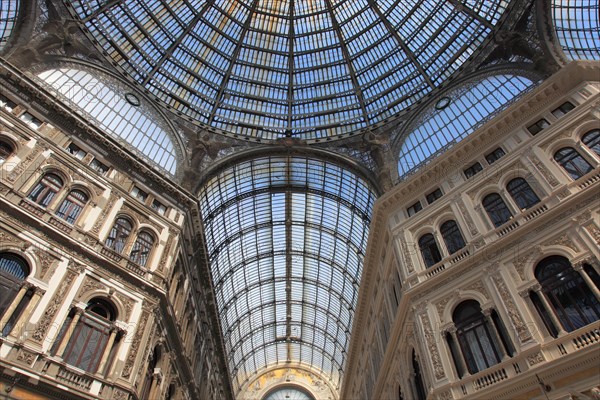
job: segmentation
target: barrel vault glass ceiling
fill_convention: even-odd
[[[419,100],[439,87],[472,57],[485,40],[490,38],[508,7],[509,1],[495,0],[348,0],[138,0],[126,1],[74,0],[66,3],[74,17],[79,19],[92,39],[102,52],[150,93],[180,115],[224,133],[268,140],[290,136],[310,140],[344,136],[383,124],[392,117],[405,112]]]
[[[200,203],[205,226],[208,251],[228,363],[234,389],[238,390],[264,368],[274,366],[306,366],[316,371],[339,390],[345,365],[365,252],[372,207],[376,197],[374,187],[358,174],[335,163],[310,157],[270,155],[247,160],[221,170],[205,183],[200,193]]]

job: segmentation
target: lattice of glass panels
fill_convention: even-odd
[[[357,174],[331,162],[297,156],[271,156],[248,160],[222,170],[204,184],[199,194],[211,269],[228,361],[234,387],[238,389],[259,370],[265,366],[301,363],[317,368],[336,386],[341,384],[355,311],[372,207],[376,197],[373,187]]]
[[[20,1],[18,0],[2,0],[0,3],[0,52],[3,50],[12,32],[17,20],[19,11]]]
[[[534,85],[530,79],[521,76],[511,75],[494,75],[455,91],[438,102],[438,107],[432,106],[427,112],[415,129],[408,133],[399,153],[398,170],[400,178],[414,172],[441,152],[463,139],[488,120],[494,115],[508,106],[517,97]],[[442,103],[444,108],[439,108]]]
[[[600,60],[600,8],[598,0],[552,0],[552,15],[556,34],[566,56],[572,60]]]
[[[46,70],[37,77],[64,101],[73,106],[78,113],[94,122],[100,129],[127,144],[129,148],[162,170],[174,175],[177,167],[177,159],[172,138],[158,124],[141,109],[139,99],[131,93],[122,93],[109,82],[104,80],[100,74],[93,75],[86,71],[69,68]]]
[[[401,1],[397,0],[234,1],[228,0],[175,2],[166,0],[145,0],[102,2],[95,0],[74,0],[66,3],[74,17],[78,19],[104,54],[173,110],[225,133],[270,140],[289,136],[313,140],[353,133],[380,124],[402,112],[443,83],[465,63],[496,28],[510,3],[504,0]]]

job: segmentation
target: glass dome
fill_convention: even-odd
[[[380,125],[411,107],[414,103],[441,85],[463,65],[492,33],[507,9],[509,1],[493,0],[406,1],[392,0],[318,0],[304,1],[282,0],[228,0],[175,2],[164,0],[136,0],[124,2],[77,0],[66,3],[74,16],[79,19],[92,39],[108,58],[174,112],[224,133],[268,140],[289,137],[311,140],[338,137]]]

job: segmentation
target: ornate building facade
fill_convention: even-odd
[[[600,56],[598,5],[544,0],[415,2],[337,1],[308,2],[134,1],[84,2],[6,0],[0,6],[0,399],[238,399],[242,400],[453,399],[600,399]]]

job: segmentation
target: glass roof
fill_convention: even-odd
[[[314,400],[314,398],[304,391],[296,388],[290,387],[286,387],[284,388],[278,389],[272,392],[262,400]]]
[[[414,172],[447,148],[463,139],[498,112],[504,109],[517,97],[534,85],[530,79],[521,76],[511,75],[495,75],[462,87],[437,101],[424,115],[420,123],[407,136],[400,151],[398,165],[398,171],[401,178],[406,175]]]
[[[225,133],[270,140],[288,136],[311,140],[348,134],[385,123],[389,117],[401,113],[442,84],[466,62],[495,29],[510,2],[499,0],[351,0],[319,0],[305,1],[283,0],[191,0],[187,1],[145,0],[122,1],[74,0],[65,3],[107,57],[175,112]]]
[[[572,60],[584,59],[593,60],[600,60],[600,6],[598,0],[552,0],[552,6],[553,20],[556,34],[563,49],[568,58]]]
[[[142,109],[140,100],[135,94],[121,91],[111,85],[109,80],[102,79],[102,75],[95,72],[93,76],[90,72],[69,68],[47,70],[39,74],[38,78],[63,100],[74,106],[78,113],[84,117],[89,118],[101,129],[129,145],[128,147],[162,170],[175,176],[177,165],[177,158],[171,137]]]
[[[0,51],[2,51],[11,34],[18,16],[20,1],[16,0],[2,0],[0,3]]]
[[[324,379],[329,379],[335,388],[341,383],[354,313],[356,307],[372,207],[376,196],[374,190],[367,181],[350,171],[330,162],[297,156],[269,156],[242,162],[221,171],[204,185],[200,193],[200,201],[217,303],[233,386],[238,390],[261,368],[277,364],[303,363],[322,371]]]

